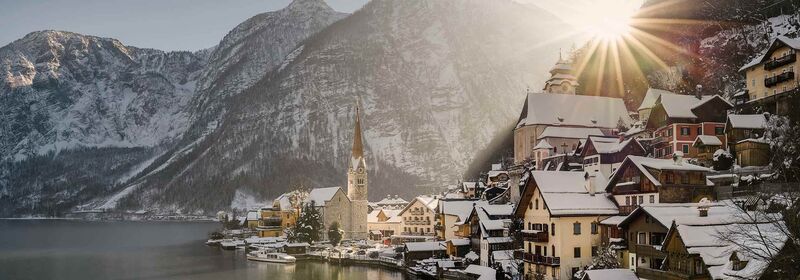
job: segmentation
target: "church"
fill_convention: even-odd
[[[366,161],[364,156],[360,118],[360,109],[357,104],[356,109],[353,143],[347,171],[347,187],[346,192],[340,187],[320,188],[314,189],[310,192],[306,201],[315,205],[322,215],[322,222],[325,227],[322,238],[327,239],[327,230],[333,222],[338,222],[344,233],[343,239],[368,239],[367,215],[369,210],[368,203],[368,175]]]
[[[611,135],[620,123],[629,125],[633,122],[622,99],[602,96],[578,95],[576,90],[579,85],[576,75],[573,71],[573,61],[562,59],[559,55],[559,59],[550,71],[551,76],[546,82],[542,92],[529,92],[526,99],[516,127],[514,131],[514,158],[516,163],[531,161],[540,163],[542,159],[555,154],[562,154],[575,149],[574,145],[566,145],[564,139],[576,139],[598,134]],[[610,96],[621,96],[620,93],[605,93]]]

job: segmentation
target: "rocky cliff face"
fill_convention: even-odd
[[[399,1],[375,0],[348,17],[329,8],[322,0],[296,0],[288,8],[255,16],[231,31],[216,48],[196,53],[167,53],[124,46],[115,40],[70,34],[54,47],[51,39],[29,35],[28,41],[43,46],[39,51],[24,53],[23,39],[0,50],[0,64],[6,75],[0,97],[15,101],[1,108],[3,120],[13,120],[0,140],[4,162],[0,169],[0,205],[0,214],[39,213],[57,214],[76,208],[149,209],[159,211],[214,211],[232,206],[230,202],[269,198],[299,185],[310,187],[345,185],[345,170],[352,136],[353,106],[358,98],[364,106],[363,124],[372,199],[389,193],[411,195],[457,180],[478,151],[515,119],[527,86],[540,84],[563,42],[554,42],[565,26],[545,12],[508,1]],[[50,66],[49,53],[57,54],[58,66]],[[76,50],[86,50],[84,55],[74,55]]]
[[[556,37],[559,23],[550,15],[509,1],[373,1],[349,17],[334,24],[299,44],[278,67],[246,91],[225,101],[226,112],[219,118],[194,125],[206,131],[164,162],[160,171],[141,178],[139,190],[133,196],[167,207],[180,203],[180,197],[191,194],[202,198],[189,207],[208,208],[221,207],[241,189],[269,198],[297,185],[311,187],[345,185],[345,170],[352,138],[353,108],[357,98],[363,105],[364,136],[370,173],[370,193],[373,199],[388,193],[410,195],[455,182],[480,150],[498,133],[507,133],[505,124],[513,121],[524,98],[526,85],[542,81],[550,64],[547,58],[555,58],[559,44],[542,43]]]

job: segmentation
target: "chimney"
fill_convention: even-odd
[[[699,201],[698,206],[697,208],[699,213],[699,217],[707,217],[708,215],[708,211],[710,207],[710,201],[709,199],[704,197]]]
[[[683,163],[683,158],[684,154],[680,151],[675,151],[673,154],[673,160],[675,165],[681,166]]]
[[[584,177],[585,177],[585,186],[590,196],[594,196],[595,194],[595,186],[594,180],[596,175],[594,174],[591,175],[587,172]]]
[[[697,84],[699,85],[696,86],[695,97],[698,99],[702,99],[703,94],[702,93],[702,89],[703,89],[702,85]]]

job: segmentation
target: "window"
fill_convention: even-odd
[[[697,135],[702,135],[702,127],[698,127],[696,130],[697,134],[696,132]]]
[[[666,183],[670,184],[674,183],[673,173],[672,175],[672,173],[668,173],[664,176],[666,177]]]
[[[651,203],[655,203],[655,195],[650,195],[649,198],[649,202]]]
[[[755,86],[756,85],[756,81],[754,78],[752,81],[752,85]]]
[[[636,196],[633,196],[631,197],[632,205],[638,205],[637,199]]]
[[[532,229],[532,225],[529,221],[527,225],[527,229],[529,230],[532,230],[533,228]]]
[[[592,252],[591,253],[592,257],[596,257],[598,254],[598,247],[596,246],[592,246],[591,248]]]
[[[533,209],[533,204],[529,204],[529,209]]]
[[[696,275],[700,275],[703,274],[703,266],[702,261],[698,260],[695,260],[695,273]]]
[[[637,244],[647,245],[646,238],[647,237],[646,233],[642,232],[639,232],[638,235]]]
[[[686,127],[681,127],[680,131],[681,133],[681,135],[690,135],[690,128]]]
[[[555,236],[556,231],[555,228],[555,224],[553,223],[551,223],[551,235],[554,236]]]
[[[543,256],[547,256],[547,247],[545,246],[543,246],[543,252],[544,250],[543,255]]]
[[[551,245],[551,248],[552,256],[555,257],[556,249],[555,251],[555,246],[553,245]]]
[[[598,224],[593,222],[592,224],[591,222],[591,234],[598,234]]]
[[[718,135],[723,135],[725,134],[724,129],[724,127],[715,127],[715,134]]]
[[[626,197],[626,205],[631,205],[630,197],[626,196],[625,199]]]
[[[573,249],[574,253],[574,258],[580,258],[581,256],[581,249],[580,247],[576,247]]]
[[[684,184],[689,184],[690,180],[689,180],[690,178],[688,172],[687,174],[683,174],[681,177],[681,183]]]
[[[579,222],[575,222],[573,225],[573,231],[574,235],[580,235],[581,233],[581,224]]]
[[[535,201],[535,209],[539,209],[539,201],[537,198]]]
[[[672,136],[673,132],[672,133],[672,129],[668,129],[667,132],[667,136]]]
[[[688,154],[689,152],[689,145],[685,144],[683,144],[682,147],[682,151],[684,154]]]

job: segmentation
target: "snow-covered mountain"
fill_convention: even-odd
[[[526,86],[540,84],[557,55],[559,44],[551,42],[563,31],[562,24],[548,13],[509,1],[395,1],[377,0],[299,44],[280,65],[249,89],[216,105],[226,111],[216,119],[201,119],[192,128],[203,132],[187,138],[180,150],[154,164],[155,171],[133,183],[137,190],[130,197],[161,208],[186,207],[190,210],[226,207],[237,193],[247,192],[267,199],[298,185],[309,187],[344,185],[346,164],[352,137],[353,108],[357,98],[363,105],[364,136],[370,168],[370,192],[375,198],[390,193],[409,196],[455,182],[480,150],[499,133],[508,133],[506,124],[513,122],[525,94]],[[188,194],[195,198],[187,205],[183,200]]]
[[[3,161],[0,176],[0,216],[28,213],[60,214],[76,207],[146,209],[161,211],[217,211],[234,203],[269,198],[299,185],[310,187],[342,185],[352,136],[353,106],[357,98],[364,105],[363,125],[370,175],[370,193],[378,197],[388,193],[410,195],[456,181],[479,150],[514,121],[527,87],[540,85],[564,43],[557,40],[567,26],[546,12],[508,0],[493,1],[473,0],[412,1],[374,0],[350,16],[333,11],[321,0],[296,0],[285,9],[258,15],[237,26],[214,48],[196,53],[171,53],[127,47],[115,40],[55,32],[74,39],[56,40],[32,34],[0,50],[0,64],[5,75],[0,97],[14,101],[0,103],[0,117],[10,121],[0,134]],[[42,46],[38,52],[20,42]],[[60,54],[54,65],[48,53]]]

